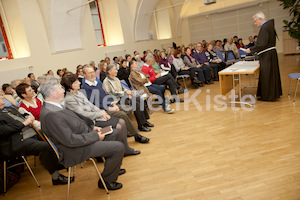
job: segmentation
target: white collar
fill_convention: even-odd
[[[44,102],[51,104],[60,108],[63,109],[62,105],[58,103],[54,102],[46,101]]]
[[[95,79],[94,82],[92,82],[86,79],[85,82],[90,86],[97,86],[98,83]]]
[[[144,66],[149,67],[151,65],[149,65],[145,63],[144,62]]]
[[[37,104],[36,100],[36,96],[35,95],[32,99],[34,103],[32,104],[27,101],[24,99],[22,99],[22,101],[25,105],[26,107],[30,107],[37,108],[38,107]]]

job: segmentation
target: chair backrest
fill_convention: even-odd
[[[49,139],[51,138],[48,138],[46,134],[43,134],[45,139],[46,139],[47,142],[51,147],[55,153],[59,161],[60,156],[59,155],[59,154],[58,150],[54,143]]]
[[[238,49],[240,59],[241,58],[243,58],[247,56],[248,54],[242,50],[240,49]]]
[[[220,52],[218,52],[217,55],[222,61],[224,61],[224,57],[222,53]]]
[[[131,78],[128,78],[129,82],[130,83],[133,90],[137,90],[134,88],[134,86],[132,82]]]
[[[129,89],[127,90],[131,90],[129,86],[127,84],[125,80],[122,80],[120,81],[124,88]]]
[[[235,56],[234,56],[233,52],[229,51],[228,54],[228,59],[226,60],[235,60]]]

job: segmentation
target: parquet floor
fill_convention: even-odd
[[[128,138],[130,146],[142,151],[141,155],[124,158],[122,167],[127,169],[127,173],[119,177],[118,181],[123,183],[123,189],[116,191],[112,191],[107,196],[104,190],[99,190],[97,186],[98,179],[91,162],[86,162],[81,169],[78,165],[75,182],[71,184],[71,199],[77,200],[88,199],[137,200],[185,200],[189,199],[204,200],[300,200],[300,133],[299,129],[300,103],[300,96],[299,91],[295,105],[287,95],[289,83],[288,73],[300,72],[300,55],[285,56],[279,55],[283,92],[282,98],[275,102],[256,102],[253,111],[246,111],[238,107],[234,110],[229,106],[223,111],[218,111],[213,107],[222,108],[219,104],[213,103],[213,97],[219,94],[219,84],[205,86],[196,98],[198,102],[202,107],[202,111],[198,110],[194,104],[190,102],[188,110],[184,110],[182,103],[180,110],[173,114],[168,115],[161,112],[153,112],[150,121],[156,125],[151,132],[143,134],[151,139],[150,144],[141,144],[134,142],[134,138]],[[44,168],[39,163],[33,169],[41,185],[39,189],[27,171],[23,173],[21,180],[8,191],[4,196],[0,196],[2,200],[12,199],[16,200],[37,199],[47,200],[66,199],[67,186],[52,186],[50,177]],[[210,95],[210,107],[206,107]],[[103,163],[98,163],[99,167],[103,169]],[[190,95],[197,90],[190,89]],[[29,159],[32,166],[33,161]],[[295,82],[293,82],[293,92]],[[209,93],[205,89],[210,89]]]

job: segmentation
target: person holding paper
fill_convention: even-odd
[[[276,48],[276,38],[277,34],[274,25],[274,19],[269,20],[267,21],[264,14],[261,11],[253,16],[254,21],[254,25],[261,28],[260,29],[256,44],[254,46],[249,48],[244,52],[248,53],[252,53],[252,54],[256,52],[259,57],[260,65],[260,72],[257,92],[258,100],[269,101],[274,101],[282,96],[282,91],[278,59]]]

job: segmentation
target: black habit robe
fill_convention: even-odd
[[[282,95],[282,91],[280,75],[277,52],[276,49],[269,50],[260,54],[258,53],[271,47],[276,47],[276,37],[277,35],[274,26],[274,19],[270,19],[272,20],[267,21],[261,26],[255,46],[251,47],[250,48],[252,54],[256,52],[259,54],[260,68],[259,82],[258,85],[257,96],[261,97],[261,100],[268,101],[274,101]]]

